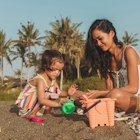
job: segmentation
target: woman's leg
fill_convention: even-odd
[[[119,89],[113,89],[108,95],[107,97],[114,98],[116,98],[117,99],[115,103],[115,106],[119,108],[127,113],[136,112],[138,111],[138,109],[140,102],[139,97],[136,96],[127,92],[123,91]]]

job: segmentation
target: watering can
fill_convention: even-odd
[[[72,114],[75,110],[74,99],[72,98],[70,98],[70,101],[63,104],[61,108],[62,113],[65,114]]]

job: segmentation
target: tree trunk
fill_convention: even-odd
[[[37,73],[37,66],[34,66],[34,70],[36,76]]]
[[[3,84],[3,57],[2,55],[1,66],[1,74],[2,86]]]
[[[30,46],[28,46],[28,62],[29,60],[27,67],[28,71],[27,78],[28,83],[29,81],[30,69]]]
[[[0,78],[1,81],[0,82],[2,83],[2,58],[0,56],[0,74],[1,80]]]
[[[23,85],[22,78],[23,74],[22,76],[23,68],[23,62],[22,60],[21,66],[21,70],[20,81],[20,85],[22,90],[22,83]]]
[[[63,70],[61,70],[60,81],[60,88],[62,91],[63,87]]]
[[[99,69],[97,69],[97,74],[99,78],[100,79],[101,79],[101,75]]]
[[[77,60],[77,65],[76,63],[77,67],[77,79],[81,78],[80,77],[80,57],[78,55]]]

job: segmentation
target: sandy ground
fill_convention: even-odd
[[[96,129],[91,129],[89,126],[87,117],[78,115],[75,113],[71,115],[62,115],[59,110],[55,110],[54,115],[45,115],[42,117],[46,119],[44,123],[35,123],[25,119],[18,116],[17,115],[17,109],[15,105],[13,103],[9,102],[0,102],[0,140],[136,140],[136,136],[134,132],[125,124],[124,123],[119,121],[115,122],[115,126],[111,127],[106,126],[100,127],[94,128]]]

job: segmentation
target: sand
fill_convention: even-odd
[[[46,120],[45,121],[44,123],[40,123],[30,122],[31,121],[24,119],[26,118],[20,118],[17,114],[17,109],[15,105],[11,102],[0,102],[0,140],[135,140],[137,139],[135,134],[134,131],[129,128],[126,124],[120,121],[115,121],[115,126],[111,127],[105,126],[102,127],[100,126],[96,128],[92,129],[89,127],[88,118],[85,116],[81,116],[76,113],[74,113],[71,115],[62,115],[60,110],[55,110],[53,115],[45,115],[42,117]]]

